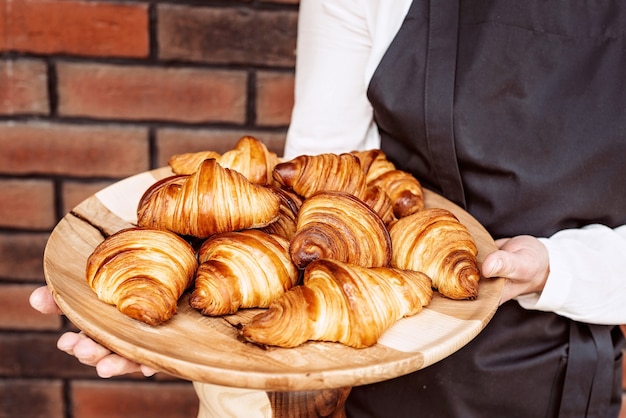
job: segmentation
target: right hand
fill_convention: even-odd
[[[542,291],[546,283],[550,270],[549,254],[544,244],[536,238],[526,235],[500,239],[495,242],[499,249],[487,256],[482,265],[482,272],[485,277],[505,277],[506,279],[500,304],[512,299],[520,295]]]
[[[109,350],[88,337],[83,333],[67,332],[60,337],[57,343],[57,347],[61,350],[77,358],[81,363],[95,367],[98,375],[103,378],[107,378],[121,375],[129,373],[140,372],[145,376],[152,376],[157,371],[145,365],[141,365],[114,353]],[[29,301],[32,307],[42,313],[47,314],[62,314],[47,286],[43,286],[34,290],[30,296]]]

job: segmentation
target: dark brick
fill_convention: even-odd
[[[0,263],[0,280],[4,279],[30,281],[37,280],[43,283],[44,278],[43,271],[43,257],[44,249],[50,234],[44,233],[31,233],[5,232],[0,234]]]
[[[60,334],[38,333],[17,333],[0,332],[0,377],[33,377],[46,378],[50,377],[61,378],[96,377],[95,368],[83,365],[77,361],[75,357],[69,355],[57,349],[56,343]]]
[[[34,380],[12,379],[2,379],[0,382],[0,418],[65,418],[64,407],[63,386],[61,380]]]
[[[177,60],[229,64],[236,64],[293,67],[295,63],[295,57],[297,22],[297,11],[255,11],[245,8],[202,8],[161,4],[158,8],[158,34],[159,58],[168,60],[173,59]]]

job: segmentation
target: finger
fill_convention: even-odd
[[[481,267],[482,271],[484,277],[490,278],[501,277],[505,277],[502,273],[504,267],[504,263],[502,255],[503,251],[498,250],[487,255],[484,260]]]
[[[77,333],[69,332],[62,335],[57,342],[57,347],[61,350],[76,357],[80,362],[87,365],[94,366],[103,358],[110,354],[110,351],[97,343],[82,333]]]
[[[141,365],[140,368],[141,373],[146,377],[148,377],[152,376],[158,372],[157,370],[150,367],[149,366]]]
[[[490,268],[491,275],[488,277],[505,277],[511,279],[515,279],[523,277],[527,274],[524,264],[521,264],[521,258],[515,254],[507,251],[500,250],[491,254],[493,254],[485,268]]]
[[[62,335],[57,342],[57,348],[62,351],[66,352],[67,354],[74,355],[74,348],[76,344],[77,344],[81,337],[78,333],[71,332],[67,332]]]
[[[96,368],[99,377],[108,378],[125,374],[137,372],[141,372],[141,365],[115,354],[109,354],[97,363]]]
[[[91,366],[95,366],[104,358],[110,355],[111,351],[81,333],[81,338],[75,346],[74,349],[74,355],[80,362]]]
[[[34,290],[31,294],[29,298],[29,302],[32,307],[38,311],[45,314],[62,314],[61,310],[58,307],[50,290],[47,286],[43,286]]]

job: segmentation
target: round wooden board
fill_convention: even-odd
[[[478,299],[471,301],[453,301],[436,295],[431,304],[418,315],[401,320],[385,334],[376,345],[363,349],[355,349],[336,343],[310,342],[296,348],[262,348],[238,339],[238,325],[250,319],[259,310],[248,310],[226,317],[205,317],[189,306],[187,294],[181,298],[177,315],[163,325],[154,327],[126,317],[115,308],[100,301],[86,283],[85,274],[86,260],[97,244],[113,232],[132,225],[138,200],[151,183],[171,174],[168,167],[133,176],[112,185],[84,201],[65,216],[53,230],[46,247],[44,257],[44,270],[47,282],[60,308],[74,324],[92,338],[121,355],[187,380],[226,386],[273,391],[314,390],[362,385],[392,378],[421,369],[442,359],[464,346],[482,330],[497,309],[504,281],[481,279]],[[454,212],[473,234],[479,249],[478,262],[497,247],[486,230],[469,214],[439,195],[426,190],[426,207],[445,207]]]

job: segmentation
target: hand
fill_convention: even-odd
[[[111,377],[136,372],[140,372],[146,376],[151,376],[157,371],[147,366],[138,364],[111,352],[111,351],[100,345],[82,333],[67,332],[60,337],[57,343],[57,347],[61,350],[77,358],[81,363],[95,367],[98,375],[103,378]],[[62,314],[47,286],[43,286],[34,290],[29,299],[31,306],[35,309],[45,314]]]
[[[547,249],[538,239],[530,236],[523,235],[510,238],[500,239],[495,242],[499,250],[487,255],[482,265],[482,272],[485,277],[502,277],[506,278],[500,305],[520,295],[542,291],[544,287],[549,274],[549,257]]]

